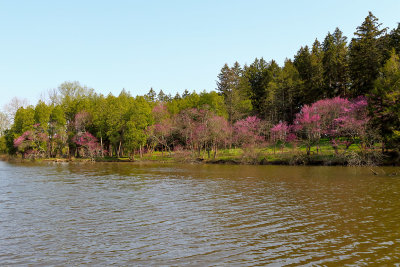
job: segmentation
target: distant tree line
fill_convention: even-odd
[[[391,31],[381,25],[376,17],[370,12],[349,43],[338,27],[321,42],[317,40],[310,46],[301,47],[293,59],[286,59],[282,67],[273,60],[268,62],[258,57],[249,65],[241,66],[237,61],[231,66],[225,64],[218,75],[216,91],[198,93],[186,91],[181,95],[166,95],[162,90],[157,94],[152,88],[147,95],[134,97],[124,90],[118,96],[97,94],[94,90],[81,85],[77,82],[64,82],[52,93],[48,101],[40,101],[34,106],[21,106],[13,112],[10,124],[10,114],[0,113],[0,149],[10,154],[20,154],[24,157],[119,157],[128,156],[132,158],[157,150],[170,153],[174,150],[187,150],[196,153],[207,152],[209,157],[216,157],[218,149],[234,147],[261,146],[268,144],[302,143],[306,148],[308,154],[321,138],[329,139],[337,154],[340,148],[345,150],[352,144],[358,144],[362,152],[379,143],[383,150],[399,149],[400,137],[400,24]]]

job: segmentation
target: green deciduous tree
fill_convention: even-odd
[[[383,140],[385,145],[393,145],[398,146],[400,141],[397,134],[400,128],[400,60],[394,49],[390,58],[380,70],[378,77],[374,84],[374,88],[369,95],[369,104],[371,120],[373,127],[378,130]]]
[[[35,113],[34,109],[31,105],[26,108],[22,107],[18,109],[15,115],[13,128],[12,129],[14,133],[19,135],[28,130],[32,129],[32,128],[35,123],[34,115]]]
[[[40,125],[45,131],[46,129],[47,131],[50,118],[50,116],[52,112],[52,108],[44,103],[43,101],[39,101],[35,107],[34,116],[35,123]]]
[[[137,97],[133,101],[126,113],[124,117],[126,121],[126,130],[124,133],[124,146],[131,156],[132,160],[134,156],[134,150],[138,149],[140,151],[140,155],[142,155],[142,149],[146,143],[148,136],[146,130],[148,126],[152,123],[151,109],[151,105],[146,101],[144,97]]]

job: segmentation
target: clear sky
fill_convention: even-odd
[[[78,81],[104,94],[112,93],[117,95],[124,88],[134,95],[147,93],[150,87],[172,94],[185,90],[213,90],[219,72],[224,63],[231,64],[236,61],[242,64],[251,63],[257,56],[269,60],[274,59],[281,65],[286,57],[292,58],[300,46],[309,45],[317,38],[322,42],[327,33],[339,27],[349,39],[371,10],[385,27],[394,28],[400,20],[400,0],[297,1],[211,0],[192,0],[104,1],[96,0],[40,1],[0,0],[0,108],[13,97],[26,98],[34,105],[42,94],[66,81]]]

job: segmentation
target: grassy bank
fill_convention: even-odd
[[[318,147],[311,149],[310,155],[307,155],[305,146],[269,146],[257,148],[249,148],[245,149],[239,148],[224,149],[217,151],[215,159],[213,152],[202,151],[201,153],[184,150],[169,153],[165,152],[164,153],[157,151],[152,153],[145,154],[140,158],[138,154],[133,161],[141,162],[170,162],[193,163],[228,164],[242,164],[265,165],[293,165],[352,166],[392,165],[400,165],[400,154],[393,152],[382,154],[379,145],[361,153],[360,147],[354,144],[347,149],[343,147],[339,147],[339,153],[335,153],[335,151],[328,142],[321,142]],[[95,161],[130,162],[130,158],[102,158]]]
[[[144,153],[141,158],[138,154],[134,158],[122,157],[108,157],[91,159],[85,158],[57,158],[35,159],[35,161],[68,162],[123,162],[127,163],[136,162],[159,162],[166,163],[170,162],[189,163],[232,164],[274,165],[312,165],[333,166],[337,165],[344,166],[361,166],[384,165],[393,165],[400,166],[400,156],[398,152],[391,152],[382,154],[379,145],[365,151],[361,152],[360,147],[353,143],[347,150],[343,147],[339,148],[339,153],[335,153],[335,151],[329,143],[322,142],[312,149],[309,155],[307,155],[305,146],[294,146],[290,145],[284,146],[270,146],[255,148],[238,148],[224,149],[217,151],[215,158],[213,152],[202,151],[201,153],[184,150],[169,153],[157,151],[150,153]],[[19,161],[31,161],[17,156],[0,155],[0,160]]]

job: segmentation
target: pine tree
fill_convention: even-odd
[[[154,91],[152,87],[151,87],[149,91],[145,96],[145,99],[150,102],[155,102],[156,100],[156,96],[157,96],[155,91]]]
[[[340,30],[338,27],[333,34],[328,33],[323,43],[323,49],[324,53],[323,57],[324,79],[324,85],[327,98],[328,97],[342,96],[343,97],[347,96],[348,92],[349,77],[348,68],[348,62],[347,55],[348,51],[346,39],[347,39]]]
[[[308,46],[302,47],[295,56],[294,63],[299,73],[300,77],[303,82],[302,92],[301,92],[299,101],[300,101],[299,105],[309,104],[315,102],[315,100],[321,99],[325,97],[325,94],[323,90],[323,63],[322,65],[323,53],[322,48],[318,40],[315,40],[311,52],[310,51]]]
[[[374,87],[368,97],[370,111],[371,121],[373,128],[378,130],[383,140],[386,145],[390,144],[393,145],[393,141],[397,142],[396,146],[399,146],[400,138],[398,135],[400,128],[400,60],[394,49],[393,50],[390,58],[380,70],[379,75],[374,84]]]
[[[249,66],[245,66],[244,71],[244,76],[247,80],[250,86],[250,94],[249,94],[252,104],[254,110],[260,117],[265,118],[266,114],[265,104],[268,94],[268,88],[269,84],[272,80],[272,75],[271,71],[270,66],[263,58],[259,59],[256,58],[254,62]]]
[[[241,67],[239,63],[236,61],[231,69],[226,63],[221,70],[220,74],[218,76],[217,89],[221,95],[223,95],[226,108],[228,115],[228,121],[232,123],[237,120],[240,119],[251,110],[250,102],[247,96],[248,94],[248,85],[243,77],[243,72]]]
[[[272,89],[274,92],[273,108],[276,115],[275,120],[272,121],[272,123],[276,123],[280,121],[292,122],[295,114],[299,111],[298,101],[299,95],[302,85],[302,83],[298,72],[292,61],[288,59],[286,59],[283,67],[279,73],[278,77],[276,77],[271,85]]]
[[[163,91],[164,90],[160,90],[158,96],[157,95],[157,100],[160,102],[166,102],[168,97],[167,96]]]
[[[382,65],[384,60],[384,56],[381,45],[380,38],[384,36],[387,28],[381,29],[381,23],[379,23],[377,18],[369,11],[369,15],[365,19],[361,26],[357,27],[357,31],[354,33],[356,37],[352,39],[350,46],[349,61],[350,59],[350,73],[352,84],[352,95],[354,96],[364,95],[370,92],[374,86],[374,80],[378,77],[379,69]]]
[[[392,48],[394,48],[397,54],[400,54],[400,24],[399,22],[397,28],[393,29],[390,33],[390,41],[389,41],[391,49]]]

